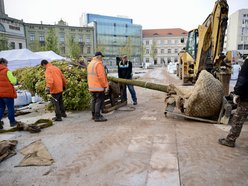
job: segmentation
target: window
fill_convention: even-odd
[[[178,53],[178,49],[174,49],[175,53]]]
[[[146,49],[146,54],[149,54],[149,49]]]
[[[19,49],[22,49],[22,43],[19,43]]]
[[[161,54],[164,54],[164,49],[161,49]]]
[[[65,39],[63,34],[61,35],[60,36],[60,42],[63,43],[65,42]]]
[[[90,42],[90,36],[86,36],[86,43],[89,44]]]
[[[61,31],[64,31],[64,28],[60,28]]]
[[[15,42],[11,42],[10,44],[10,48],[13,49],[15,49]]]
[[[44,42],[45,40],[44,34],[43,36],[42,34],[39,38],[40,43],[41,42]]]
[[[90,49],[92,48],[88,47],[87,48],[87,54],[90,54]]]
[[[168,49],[168,53],[171,53],[171,49]]]
[[[144,60],[148,63],[149,62],[149,58],[147,58]]]
[[[149,41],[150,40],[146,41],[146,45],[149,45]]]
[[[30,36],[30,41],[34,41],[35,39],[35,34],[31,33]]]
[[[79,43],[82,43],[83,41],[83,39],[81,35],[79,38]]]

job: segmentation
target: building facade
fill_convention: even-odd
[[[27,44],[27,48],[32,49],[30,50],[35,51],[35,48],[39,48],[43,46],[45,46],[46,37],[48,33],[49,29],[54,29],[57,37],[59,46],[58,45],[60,55],[69,57],[69,45],[68,47],[69,38],[73,38],[75,42],[79,44],[80,48],[80,55],[82,55],[86,57],[91,57],[94,53],[94,28],[89,26],[83,27],[68,26],[63,20],[59,20],[58,24],[52,25],[44,24],[24,23],[25,27],[25,32]]]
[[[80,26],[91,24],[93,25],[95,29],[96,49],[103,52],[106,57],[104,58],[104,62],[108,67],[112,68],[116,67],[116,57],[122,55],[126,53],[131,61],[132,61],[134,66],[139,66],[141,63],[141,56],[142,34],[142,26],[134,24],[132,19],[120,17],[116,17],[108,16],[93,14],[88,14],[84,13],[80,18]]]
[[[9,15],[5,14],[4,1],[2,0],[0,0],[0,36],[3,40],[3,38],[5,38],[8,44],[7,44],[9,49],[19,49],[26,48],[26,43],[25,38],[23,21],[8,17],[8,16]],[[0,41],[4,42],[2,40]]]
[[[248,56],[248,9],[240,9],[229,16],[229,18],[226,36],[226,50],[228,51],[233,50],[237,50],[241,54],[246,56],[247,54]]]
[[[142,31],[143,33],[143,47],[144,53],[143,58],[144,64],[142,65],[151,66],[149,65],[156,66],[161,66],[166,65],[171,62],[177,62],[178,60],[178,53],[185,47],[187,40],[187,31],[184,30],[179,28],[174,28],[172,29],[147,29]]]

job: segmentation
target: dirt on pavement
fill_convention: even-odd
[[[128,106],[104,115],[108,122],[94,122],[91,118],[90,111],[74,112],[69,112],[67,117],[61,122],[56,122],[54,126],[44,129],[39,133],[18,132],[5,134],[0,134],[0,139],[18,139],[17,154],[0,164],[0,185],[7,186],[38,186],[53,186],[57,185],[62,186],[99,186],[176,186],[223,185],[227,186],[236,185],[248,185],[248,131],[246,122],[234,148],[222,146],[217,143],[218,138],[226,136],[231,126],[204,123],[197,121],[188,120],[168,114],[165,118],[164,111],[165,107],[164,102],[165,93],[139,87],[135,87],[138,99],[138,105],[132,106],[129,93]],[[55,162],[50,166],[15,167],[23,158],[20,149],[39,139],[44,143]],[[173,74],[169,74],[164,67],[149,70],[139,79],[156,83],[181,85],[181,81]],[[46,112],[38,106],[37,111],[29,114],[17,117],[17,119],[26,122],[32,122],[40,118],[51,118],[53,113]],[[8,125],[7,118],[4,126]]]

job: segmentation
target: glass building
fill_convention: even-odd
[[[130,61],[132,61],[134,66],[141,66],[142,38],[142,26],[140,25],[133,24],[133,20],[128,18],[107,16],[94,14],[82,14],[80,21],[80,26],[83,26],[91,24],[95,27],[95,40],[96,46],[95,51],[101,51],[105,55],[104,62],[108,67],[112,68],[116,66],[116,57],[121,56],[124,54],[128,55]]]

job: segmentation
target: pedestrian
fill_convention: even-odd
[[[15,89],[14,86],[15,85],[17,84],[17,79],[13,76],[12,72],[8,70],[7,65],[8,65],[8,61],[4,58],[0,58],[0,129],[3,129],[3,125],[4,123],[2,120],[5,110],[6,106],[8,110],[8,117],[10,124],[11,127],[13,127],[17,125],[17,124],[21,124],[21,122],[15,120],[14,100],[16,97],[17,99],[17,94]]]
[[[219,143],[226,146],[231,147],[235,147],[235,142],[236,140],[239,136],[241,132],[243,125],[243,124],[247,118],[248,114],[248,59],[247,57],[242,66],[238,76],[238,79],[234,88],[234,95],[233,100],[234,104],[237,104],[237,108],[232,118],[231,123],[231,128],[226,138],[223,138],[219,139]]]
[[[132,78],[132,62],[128,60],[128,59],[127,55],[124,55],[117,65],[118,67],[118,77],[120,78],[127,79],[131,80]],[[127,101],[127,94],[126,87],[128,87],[129,91],[130,92],[133,103],[133,105],[137,105],[137,99],[135,90],[133,85],[121,85],[122,97],[122,101]]]
[[[108,91],[108,86],[109,88],[108,82],[103,63],[103,59],[104,55],[100,52],[96,52],[90,63],[88,64],[87,69],[87,75],[88,87],[90,92],[92,96],[91,104],[92,118],[95,122],[104,122],[108,120],[101,114],[102,108],[103,110],[104,102],[105,92]]]
[[[55,108],[55,117],[52,119],[55,121],[62,121],[62,117],[67,117],[67,114],[66,114],[64,105],[63,100],[63,91],[65,90],[66,86],[66,80],[64,76],[59,68],[53,65],[46,60],[42,60],[41,62],[41,66],[45,68],[45,73],[46,87],[45,89],[46,93],[51,94],[51,101]]]

